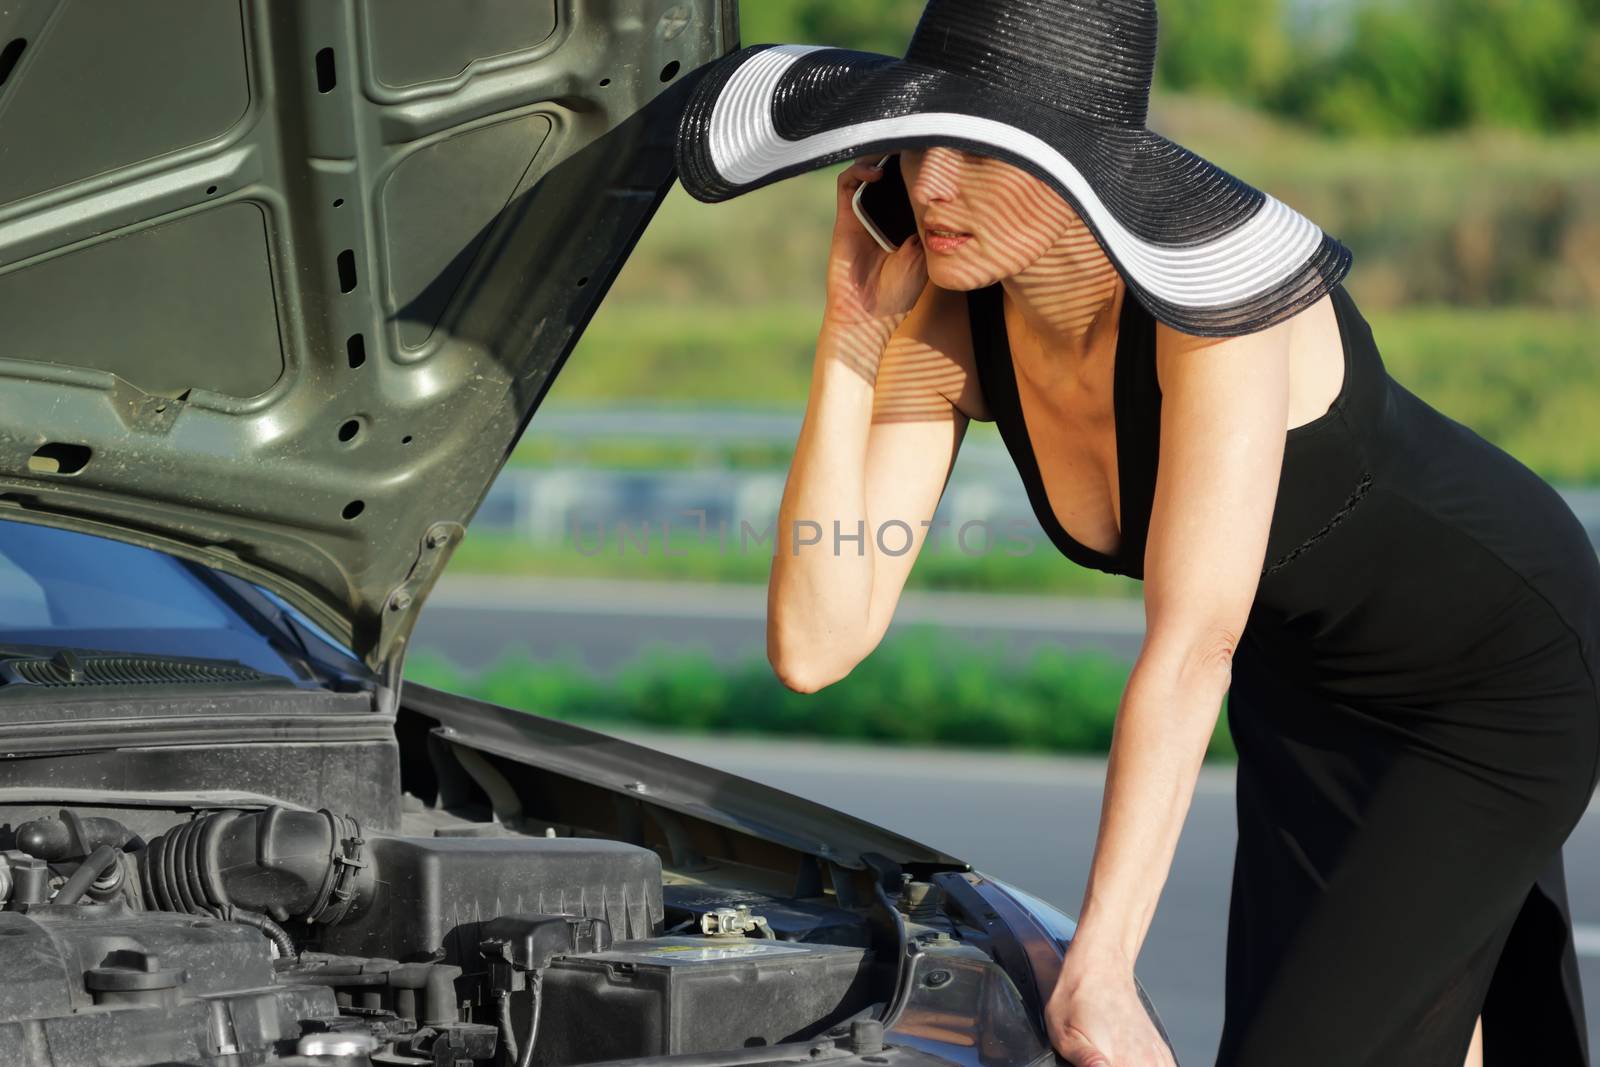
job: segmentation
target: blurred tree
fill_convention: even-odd
[[[1276,91],[1294,69],[1295,57],[1283,0],[1231,0],[1223,5],[1211,0],[1161,0],[1158,6],[1159,37],[1157,81],[1176,90],[1203,89],[1258,101]]]
[[[1334,132],[1394,134],[1483,124],[1554,130],[1600,121],[1600,0],[1158,0],[1160,24],[1157,79],[1166,89],[1215,92]],[[748,43],[792,41],[902,54],[925,0],[745,0],[741,10],[742,38]]]
[[[859,0],[799,0],[796,6],[797,23],[802,34],[813,39],[837,43],[854,42],[853,47],[895,55],[902,55],[925,4],[922,0],[877,0],[873,3],[863,3]]]
[[[1600,116],[1600,4],[1583,0],[1472,0],[1449,0],[1443,17],[1447,32],[1454,32],[1459,61],[1451,65],[1459,80],[1456,90],[1461,100],[1460,121],[1537,128],[1567,126]]]
[[[1352,15],[1351,31],[1334,52],[1302,57],[1297,74],[1261,99],[1267,106],[1335,132],[1399,133],[1474,125],[1514,126],[1529,129],[1562,129],[1600,120],[1600,0],[1407,0],[1360,0]]]
[[[926,0],[746,0],[741,9],[741,35],[748,44],[774,41],[827,44],[894,55],[902,55]]]
[[[1294,75],[1263,95],[1268,107],[1331,131],[1346,133],[1390,134],[1449,126],[1444,116],[1453,108],[1449,101],[1449,56],[1435,28],[1419,6],[1427,0],[1398,5],[1365,1],[1353,16],[1350,32],[1335,52],[1304,56]]]

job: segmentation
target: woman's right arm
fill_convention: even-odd
[[[858,163],[840,175],[838,217],[829,267],[829,304],[819,336],[808,403],[779,511],[768,597],[768,658],[777,676],[791,689],[810,693],[846,676],[881,640],[941,497],[968,421],[957,401],[973,410],[969,340],[962,351],[965,311],[954,302],[964,297],[927,284],[920,247],[910,242],[893,255],[884,254],[859,225],[848,205],[857,184],[875,179],[869,164]]]

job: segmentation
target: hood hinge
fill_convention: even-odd
[[[409,632],[422,602],[442,571],[442,565],[465,534],[465,524],[453,521],[442,521],[431,524],[420,541],[417,555],[404,580],[387,595],[380,609],[379,636],[369,665],[384,674],[386,661],[403,654],[404,644],[398,636]]]

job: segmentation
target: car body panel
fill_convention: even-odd
[[[466,9],[416,0],[173,0],[158,16],[139,6],[21,0],[0,11],[0,147],[0,510],[8,517],[118,538],[194,560],[273,589],[379,670],[396,662],[427,591],[672,180],[671,147],[691,73],[738,44],[734,0],[641,5],[623,0],[483,0]]]
[[[772,787],[590,729],[554,719],[519,712],[407,682],[403,695],[403,710],[426,719],[441,742],[463,746],[593,784],[614,793],[769,841],[850,869],[863,869],[865,856],[875,853],[901,865],[920,864],[964,870],[968,865],[953,856],[838,811]]]

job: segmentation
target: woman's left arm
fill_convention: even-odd
[[[1106,1055],[1116,1067],[1161,1067],[1172,1062],[1133,990],[1133,968],[1157,905],[1231,676],[1231,657],[1247,620],[1262,569],[1284,455],[1289,392],[1289,322],[1252,334],[1225,339],[1196,337],[1158,326],[1158,375],[1163,393],[1158,474],[1144,564],[1145,636],[1115,718],[1098,836],[1077,927],[1047,1011],[1053,1043],[1069,1063],[1093,1067]]]

